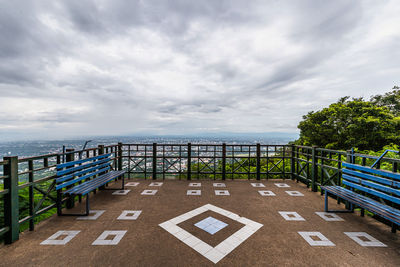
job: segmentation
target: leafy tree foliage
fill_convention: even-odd
[[[392,92],[381,95],[373,96],[369,102],[361,98],[355,98],[349,101],[349,97],[343,97],[337,102],[332,104],[328,107],[316,112],[312,111],[305,115],[297,127],[300,129],[300,138],[296,142],[297,144],[310,145],[334,149],[347,149],[355,147],[361,150],[380,150],[386,145],[393,143],[399,143],[400,139],[400,91],[398,87],[394,87]]]

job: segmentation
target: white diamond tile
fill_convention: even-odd
[[[301,192],[297,191],[285,191],[288,195],[293,196],[304,196]]]
[[[189,187],[201,187],[201,183],[189,183]]]
[[[109,230],[105,231],[91,244],[94,245],[117,245],[121,240],[123,238],[127,231],[126,230],[120,231],[107,231]],[[114,238],[112,239],[106,239],[110,236],[114,236]]]
[[[200,196],[201,194],[201,190],[187,190],[187,195],[189,195]]]
[[[215,190],[215,195],[220,196],[229,196],[230,194],[228,190]]]
[[[94,214],[92,215],[84,216],[80,216],[75,219],[78,220],[96,220],[106,211],[104,210],[91,210],[90,209],[89,214]]]
[[[263,191],[258,191],[261,196],[276,196],[276,194],[271,191],[267,190],[261,190]]]
[[[148,185],[150,186],[155,186],[159,187],[163,185],[163,182],[153,182]]]
[[[337,215],[338,214],[327,212],[315,212],[316,214],[326,221],[344,221],[344,219]]]
[[[261,187],[265,187],[266,186],[262,183],[251,183],[252,188],[253,187],[257,187],[257,188]]]
[[[289,212],[283,211],[279,211],[279,213],[285,220],[290,221],[305,221],[305,219],[296,212]]]
[[[288,184],[284,183],[274,183],[275,185],[276,186],[280,188],[286,188],[290,187]]]
[[[387,245],[386,245],[365,232],[344,232],[346,235],[360,245],[364,247],[387,247]],[[367,241],[362,239],[360,238],[364,238],[368,240]]]
[[[325,237],[322,233],[318,232],[297,232],[312,246],[335,246],[335,244]],[[320,240],[315,240],[311,237],[316,237]]]
[[[126,195],[132,190],[117,190],[119,191],[115,191],[111,194],[114,195]]]
[[[136,220],[138,218],[142,211],[140,210],[124,210],[119,216],[117,219],[118,220]]]
[[[213,183],[213,186],[216,187],[226,187],[225,183]]]
[[[129,182],[124,185],[130,187],[134,187],[140,184],[139,183],[139,182]]]
[[[47,239],[40,243],[42,245],[64,245],[66,244],[73,239],[76,235],[80,233],[80,231],[79,230],[75,231],[66,231],[62,230],[60,231],[59,231],[54,234]],[[63,239],[57,239],[61,236],[65,236]]]
[[[140,194],[143,195],[155,195],[156,194],[158,190],[145,190]]]
[[[196,251],[214,263],[216,263],[228,254],[258,230],[263,225],[220,208],[210,204],[206,204],[190,212],[183,214],[158,225],[175,236],[175,237],[191,247]],[[246,225],[223,241],[215,247],[212,247],[203,241],[182,229],[176,225],[201,213],[208,211],[210,210],[225,216],[231,216],[230,218]],[[212,222],[219,221],[217,224],[225,224],[222,222],[213,218]],[[201,226],[205,227],[204,222]]]

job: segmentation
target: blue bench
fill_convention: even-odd
[[[364,216],[364,210],[367,210],[391,222],[392,228],[392,232],[395,233],[397,228],[400,224],[400,174],[382,170],[374,169],[371,167],[364,166],[348,163],[343,163],[342,176],[342,184],[348,188],[346,188],[339,186],[321,186],[321,190],[325,190],[325,212],[336,212],[328,210],[328,193],[335,195],[341,199],[348,201],[350,204],[350,212],[354,212],[354,206],[361,208],[361,216]],[[335,211],[338,212],[349,212],[347,211]]]
[[[69,162],[57,165],[56,170],[57,168],[56,188],[57,192],[57,213],[59,216],[64,215],[71,215],[76,216],[89,215],[89,193],[99,188],[105,189],[104,186],[111,181],[116,179],[122,177],[122,189],[124,189],[124,177],[125,171],[113,171],[111,165],[112,159],[110,158],[111,153],[107,154],[101,155],[98,156]],[[86,213],[82,214],[62,214],[62,203],[67,199],[74,199],[75,196],[86,196]]]

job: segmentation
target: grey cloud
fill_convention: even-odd
[[[132,133],[141,129],[153,129],[162,133],[189,132],[204,128],[225,131],[295,131],[302,114],[323,107],[343,95],[362,96],[383,93],[400,82],[399,54],[400,32],[394,25],[400,24],[396,2],[298,1],[146,1],[3,1],[0,5],[0,111],[0,124],[13,129],[22,129],[24,120],[30,124],[32,134],[46,128],[50,136],[77,132],[111,134]],[[23,114],[32,114],[29,119]],[[381,12],[370,12],[375,9]]]

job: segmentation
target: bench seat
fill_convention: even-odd
[[[96,189],[117,178],[121,176],[126,172],[124,171],[111,171],[99,176],[94,179],[87,181],[63,192],[63,194],[74,195],[85,195]]]
[[[321,189],[338,196],[340,198],[346,200],[351,203],[355,205],[365,209],[397,224],[400,225],[400,210],[394,208],[381,203],[370,198],[359,194],[352,191],[348,189],[338,186],[322,186]]]

